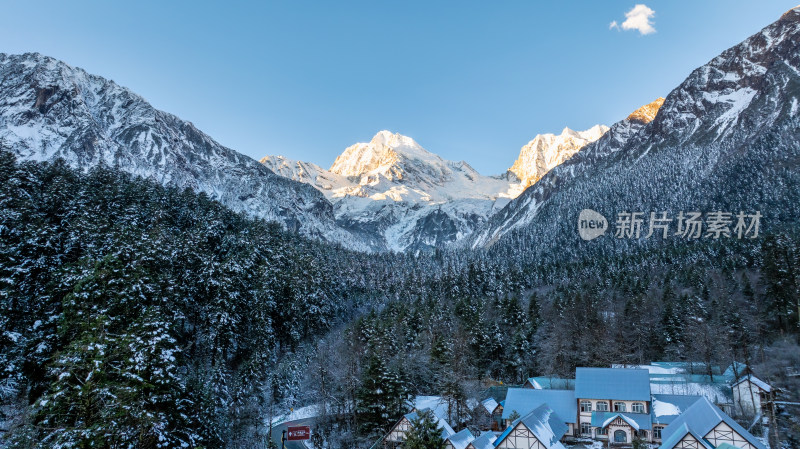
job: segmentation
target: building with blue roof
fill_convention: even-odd
[[[677,427],[675,432],[665,439],[659,449],[667,447],[670,448],[676,448],[711,449],[715,449],[699,435],[693,431],[684,423]]]
[[[548,389],[567,390],[565,389],[573,390],[575,387],[575,379],[571,379],[549,376],[542,376],[538,377],[529,377],[523,385],[523,388],[540,389]]]
[[[467,449],[493,449],[496,438],[495,434],[491,432],[485,432],[474,440],[468,444]]]
[[[466,428],[446,438],[444,442],[444,449],[467,449],[468,446],[475,438],[469,429]]]
[[[746,375],[752,372],[746,364],[739,362],[734,361],[723,373],[723,377],[727,379],[728,382],[733,382]]]
[[[491,423],[489,428],[481,429],[484,430],[488,430],[499,431],[502,427],[503,420],[502,417],[505,401],[501,401],[498,403],[493,397],[489,397],[481,402],[482,411],[486,413]]]
[[[709,366],[705,363],[695,362],[669,362],[661,361],[643,365],[612,365],[613,368],[637,368],[649,370],[651,394],[692,395],[697,395],[706,397],[728,414],[738,413],[741,409],[736,402],[735,394],[730,386],[738,379],[751,371],[744,363],[735,362],[724,370],[718,366]]]
[[[764,409],[772,398],[773,389],[772,386],[752,374],[747,374],[732,383],[733,401],[736,406],[734,412],[738,415],[742,415],[752,417],[764,412]]]
[[[568,426],[548,404],[543,404],[515,421],[495,440],[494,447],[502,449],[517,449],[521,448],[532,449],[565,449],[561,440],[568,430]]]
[[[433,410],[426,408],[418,411],[414,411],[403,416],[381,440],[380,442],[383,448],[392,448],[401,447],[406,438],[406,436],[413,426],[414,421],[418,419],[420,412],[429,411],[437,422],[437,428],[442,430],[441,437],[444,441],[456,433],[448,423],[443,418],[436,416]]]
[[[641,414],[614,412],[598,412],[596,411],[592,413],[591,422],[592,427],[606,429],[613,424],[617,426],[627,426],[631,427],[636,431],[652,429],[652,422],[650,414]],[[619,420],[624,422],[617,422]]]
[[[763,443],[748,432],[719,407],[717,395],[705,390],[687,390],[696,394],[666,394],[654,387],[662,385],[653,381],[653,376],[669,376],[675,385],[695,385],[688,376],[701,376],[687,373],[692,366],[680,363],[656,362],[646,368],[577,368],[573,389],[545,389],[538,380],[544,378],[529,378],[536,382],[521,388],[508,388],[505,400],[499,403],[493,398],[486,399],[480,405],[483,410],[502,411],[501,421],[505,430],[495,439],[493,434],[487,433],[475,439],[467,430],[456,433],[441,419],[440,427],[448,449],[489,449],[493,448],[564,449],[561,440],[565,441],[587,438],[613,445],[630,445],[637,439],[653,444],[661,444],[660,449],[692,448],[697,449],[722,449],[728,445],[741,449],[766,449]],[[417,414],[412,413],[403,417],[384,440],[384,447],[397,447],[403,440]],[[734,382],[734,388],[755,385],[769,393],[773,388],[749,373]],[[714,379],[710,384],[731,387]]]
[[[576,430],[580,436],[622,444],[630,444],[637,437],[648,441],[652,439],[650,376],[647,369],[608,368],[576,368],[575,394],[578,411],[578,419]]]
[[[650,401],[650,384],[649,371],[642,369],[602,368],[576,368],[575,393],[576,398],[589,399],[612,399],[624,401]]]
[[[524,416],[544,404],[548,404],[568,426],[568,431],[571,435],[577,418],[577,406],[573,390],[540,390],[521,388],[509,388],[506,398],[502,418],[509,425],[511,416],[515,413],[519,416]]]
[[[726,443],[741,449],[766,449],[765,445],[705,397],[698,400],[675,419],[662,431],[663,441],[659,449],[670,449],[691,447],[715,449]]]
[[[682,413],[702,397],[700,396],[692,395],[653,394],[651,404],[652,440],[655,442],[661,441],[663,429],[670,424]]]

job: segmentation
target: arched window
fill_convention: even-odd
[[[632,406],[632,412],[635,413],[644,413],[644,404],[642,403],[633,403]]]
[[[580,404],[580,411],[583,412],[591,412],[592,410],[592,406],[591,401],[581,401]]]
[[[602,401],[598,401],[597,404],[597,411],[608,411],[608,402]]]
[[[626,412],[626,404],[623,402],[615,402],[614,405],[614,411],[617,412]]]
[[[625,431],[621,430],[616,430],[614,433],[614,442],[617,443],[626,443],[627,441],[627,436]]]

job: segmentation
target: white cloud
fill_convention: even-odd
[[[616,20],[613,20],[609,25],[609,30],[614,29],[620,30],[620,28]]]
[[[655,16],[655,11],[643,4],[636,4],[634,8],[627,12],[625,14],[626,19],[621,26],[623,30],[638,30],[642,36],[656,32],[651,19]]]

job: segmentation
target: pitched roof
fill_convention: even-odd
[[[571,390],[575,388],[575,380],[571,379],[548,376],[542,376],[538,377],[527,378],[526,383],[530,383],[536,389],[569,389]]]
[[[543,404],[527,415],[522,417],[521,421],[536,437],[542,444],[549,448],[555,447],[568,430],[567,424],[559,418],[556,412],[547,404]]]
[[[735,386],[745,381],[749,381],[761,389],[768,393],[771,391],[771,386],[765,382],[751,374],[749,374],[741,378],[732,385]]]
[[[468,445],[475,449],[491,449],[494,447],[494,443],[496,436],[491,432],[486,432],[474,440]]]
[[[497,401],[495,399],[490,397],[481,402],[481,403],[486,410],[491,415],[494,411],[499,405]]]
[[[633,400],[650,401],[650,381],[648,369],[598,368],[576,368],[575,398],[618,400]]]
[[[668,425],[682,413],[698,400],[701,396],[691,395],[652,394],[652,398],[651,409],[652,423],[657,424]]]
[[[534,389],[543,389],[540,383],[533,377],[527,379],[526,383],[529,383],[532,387]]]
[[[415,397],[413,401],[409,400],[408,403],[413,409],[417,410],[430,409],[437,417],[444,418],[448,416],[448,403],[440,396],[425,396],[421,395]]]
[[[624,420],[636,430],[642,430],[640,429],[650,430],[652,426],[651,418],[650,414],[614,412],[609,412],[593,411],[591,419],[591,425],[594,427],[606,428],[612,421],[618,417]]]
[[[723,376],[731,380],[734,380],[745,375],[745,373],[749,371],[749,367],[745,364],[741,362],[734,361],[723,373]]]
[[[693,395],[706,397],[711,401],[715,403],[732,403],[732,392],[730,387],[727,383],[709,382],[696,382],[685,379],[676,378],[668,382],[653,381],[651,376],[651,383],[650,385],[652,394],[678,395]]]
[[[680,439],[673,441],[676,434],[685,434],[690,431],[695,437],[700,436],[699,440],[722,422],[724,422],[743,438],[758,449],[766,449],[763,443],[751,434],[735,421],[707,399],[703,397],[698,400],[673,421],[673,422],[662,431],[662,435],[664,442],[659,449],[671,449]],[[672,446],[667,445],[667,442],[672,442]]]
[[[548,404],[556,413],[558,417],[568,423],[575,423],[577,415],[577,405],[573,390],[541,390],[518,388],[509,388],[505,401],[502,418],[507,420],[514,411],[522,417],[544,404]]]
[[[455,449],[465,449],[475,438],[468,428],[466,428],[450,436],[445,439],[452,444]]]
[[[664,436],[663,441],[659,449],[673,449],[687,434],[691,434],[705,449],[714,449],[712,445],[709,442],[705,441],[703,437],[690,430],[686,424],[682,424],[676,428],[674,432],[668,437]]]
[[[523,424],[537,439],[542,445],[548,449],[564,449],[564,447],[560,442],[560,440],[568,430],[568,426],[564,421],[560,419],[556,412],[546,404],[543,404],[522,417],[516,420],[495,440],[494,445],[496,447],[503,441],[518,424]]]

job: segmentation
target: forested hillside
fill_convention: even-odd
[[[266,442],[270,418],[293,406],[318,404],[317,433],[334,447],[368,446],[401,414],[403,400],[413,394],[444,394],[467,416],[466,398],[479,393],[487,380],[515,384],[532,375],[569,375],[576,366],[607,366],[612,363],[642,363],[663,358],[721,364],[740,359],[756,366],[796,352],[797,318],[797,283],[800,270],[797,229],[790,227],[756,240],[711,240],[644,248],[623,258],[588,252],[585,258],[545,264],[523,263],[500,252],[438,252],[425,256],[359,254],[282,231],[278,225],[243,217],[200,194],[168,188],[103,166],[81,174],[62,163],[17,163],[9,152],[2,152],[0,162],[0,268],[2,391],[5,438],[15,447],[95,446],[100,447],[249,447]],[[770,353],[775,341],[793,350]]]
[[[60,162],[16,164],[11,153],[1,151],[0,162],[0,358],[4,429],[21,448],[39,442],[40,447],[179,447],[215,447],[253,435],[261,426],[265,403],[293,395],[294,368],[281,363],[299,344],[343,321],[363,302],[365,292],[381,291],[374,281],[391,278],[391,263],[377,256],[368,259],[337,247],[313,243],[265,222],[243,218],[202,194],[167,188],[103,166],[82,174]]]

